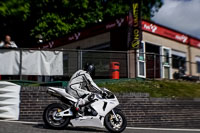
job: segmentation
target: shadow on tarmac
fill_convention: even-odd
[[[91,127],[65,127],[67,128],[61,130],[65,130],[78,131],[93,132],[97,132],[108,133],[110,132],[106,131],[106,129],[97,128]],[[33,128],[44,129],[53,130],[57,130],[59,129],[55,129],[49,128],[43,124],[39,124],[37,125],[33,125]]]

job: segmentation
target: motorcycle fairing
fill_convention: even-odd
[[[78,100],[77,99],[70,95],[71,94],[66,93],[65,89],[62,88],[50,87],[49,86],[48,93],[52,93],[56,94],[61,95],[67,99],[69,99],[69,100],[74,102],[75,104]]]
[[[72,126],[77,127],[81,127],[79,126],[83,127],[81,126],[97,127],[102,128],[104,127],[102,122],[99,118],[99,116],[84,116],[82,117],[76,118],[71,120],[70,123],[71,121]]]

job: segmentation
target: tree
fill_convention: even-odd
[[[163,4],[162,0],[142,0],[142,10],[141,8],[142,12],[142,18],[146,20],[150,20],[152,16],[153,17],[156,11],[157,13],[158,11],[161,7]]]
[[[125,16],[129,12],[132,0],[4,0],[0,2],[0,18],[4,21],[0,21],[0,30],[1,34],[9,34],[13,35],[17,41],[23,44],[37,43],[35,42],[39,37],[43,37],[44,41],[48,41],[55,38],[66,35],[66,34],[96,23],[103,21],[107,21],[116,17]],[[143,18],[148,19],[162,6],[162,0],[142,0],[142,14]],[[23,46],[26,47],[31,47],[29,46]]]

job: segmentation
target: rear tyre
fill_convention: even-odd
[[[65,110],[68,108],[66,105],[61,104],[57,103],[53,103],[53,104],[48,105],[44,111],[43,114],[43,120],[45,124],[48,128],[59,129],[63,129],[69,124],[70,120],[70,118],[68,117],[60,117],[56,116],[57,113]]]
[[[114,109],[115,114],[118,119],[118,122],[114,116],[114,113],[113,115],[112,111],[108,113],[105,117],[104,122],[105,127],[112,133],[120,133],[124,131],[127,125],[127,123],[126,119],[124,115],[120,110],[116,109]]]

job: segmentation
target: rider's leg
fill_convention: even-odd
[[[94,100],[94,94],[92,93],[87,95],[86,95],[79,99],[77,103],[76,102],[75,106],[78,111],[78,115],[80,116],[83,116],[84,109],[86,104],[87,104],[93,100]]]
[[[90,102],[88,100],[88,95],[89,97],[92,93],[86,90],[82,89],[80,84],[73,84],[75,85],[70,85],[67,92],[71,95],[78,99],[77,103],[75,103],[76,110],[80,112],[82,112],[84,111],[80,108],[83,107],[86,103]]]
[[[89,101],[88,97],[92,94],[86,94],[80,97],[82,98],[79,98],[77,104],[76,102],[75,107],[80,108],[82,107],[89,102]]]

